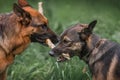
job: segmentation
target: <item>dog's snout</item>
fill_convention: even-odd
[[[54,52],[51,50],[49,53],[50,56],[54,56]]]
[[[51,36],[50,38],[55,45],[58,41],[58,36],[56,35]]]

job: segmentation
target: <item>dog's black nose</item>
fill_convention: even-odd
[[[54,52],[51,50],[49,53],[50,56],[54,56]]]

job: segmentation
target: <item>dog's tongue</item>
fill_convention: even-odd
[[[55,46],[50,39],[46,39],[46,43],[51,49],[55,47]]]

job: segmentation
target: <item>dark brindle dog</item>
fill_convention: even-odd
[[[16,4],[14,4],[13,8],[13,12],[8,14],[1,14],[0,17],[0,80],[6,80],[6,70],[8,66],[12,63],[15,57],[15,55],[19,54],[25,50],[30,42],[37,42],[43,44],[45,44],[45,40],[48,38],[51,39],[52,42],[55,43],[58,41],[57,38],[56,34],[48,27],[48,22],[46,18],[41,13],[34,9],[24,0],[18,0],[18,5]]]
[[[64,61],[68,59],[70,59],[70,57],[72,57],[76,55],[80,57],[82,59],[88,64],[90,69],[93,76],[93,80],[120,80],[120,45],[114,42],[110,41],[106,39],[102,39],[96,35],[92,33],[94,27],[97,22],[98,21],[94,21],[89,24],[90,25],[82,24],[77,24],[63,32],[63,33],[60,38],[59,42],[56,46],[56,47],[51,50],[50,53],[51,56],[57,57],[60,62]]]

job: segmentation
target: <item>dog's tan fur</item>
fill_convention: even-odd
[[[18,4],[20,5],[14,4],[13,8],[13,12],[8,14],[1,14],[0,17],[0,80],[6,80],[6,71],[9,65],[12,64],[15,58],[15,56],[23,52],[28,46],[31,42],[38,42],[46,45],[46,39],[48,39],[48,38],[54,43],[58,42],[57,41],[57,36],[48,26],[48,21],[46,17],[44,15],[33,8],[25,1],[27,0],[18,0]]]

